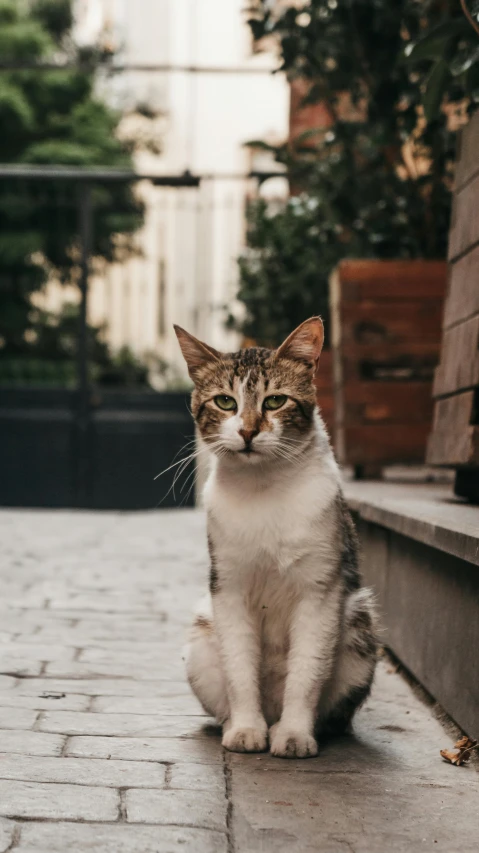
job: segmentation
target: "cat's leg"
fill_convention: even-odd
[[[290,644],[282,714],[280,721],[270,729],[271,754],[282,757],[309,757],[317,754],[317,745],[314,734],[318,701],[322,688],[330,678],[340,625],[342,588],[339,579],[325,590],[318,585],[308,588],[293,610],[290,631]]]
[[[186,668],[188,680],[193,691],[206,712],[217,719],[222,725],[229,716],[229,712],[224,673],[220,657],[218,641],[215,631],[210,599],[205,598],[200,604],[195,617],[191,631],[190,640],[185,651]]]
[[[221,658],[226,681],[229,710],[229,719],[224,723],[222,745],[229,750],[237,752],[261,752],[267,748],[268,738],[268,728],[262,712],[259,681],[260,641],[258,626],[247,607],[242,593],[225,582],[215,588],[213,595],[214,622],[219,642]]]
[[[365,700],[369,694],[375,670],[377,650],[376,629],[376,620],[371,592],[367,589],[361,589],[348,596],[345,606],[343,636],[338,652],[335,668],[327,688],[321,697],[318,709],[317,732],[319,737],[323,737],[340,734],[348,729],[355,712]]]

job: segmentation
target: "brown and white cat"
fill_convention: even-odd
[[[251,348],[224,355],[178,327],[174,327],[193,382],[192,409],[202,440],[211,451],[213,465],[205,489],[210,559],[210,593],[197,612],[187,653],[187,673],[192,688],[205,710],[223,724],[223,746],[238,752],[264,751],[269,746],[273,756],[304,757],[317,755],[317,736],[344,730],[370,690],[376,659],[376,643],[371,592],[360,587],[355,530],[342,495],[339,472],[317,406],[313,381],[323,343],[323,324],[316,316],[301,324],[278,349]]]

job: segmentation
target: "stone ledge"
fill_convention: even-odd
[[[404,536],[432,547],[473,564],[479,566],[479,507],[468,504],[454,497],[449,486],[433,484],[352,481],[345,484],[345,495],[351,509],[362,519],[389,529]]]
[[[445,486],[418,483],[352,482],[346,485],[346,496],[356,522],[361,545],[361,564],[364,580],[375,592],[382,629],[381,638],[405,666],[465,732],[477,738],[479,734],[479,657],[473,652],[479,646],[479,509],[456,500]]]

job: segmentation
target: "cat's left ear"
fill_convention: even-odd
[[[198,370],[209,362],[219,359],[222,355],[212,347],[200,341],[188,332],[177,325],[174,325],[175,332],[183,355],[187,364],[190,377],[194,380]]]
[[[324,329],[322,321],[320,317],[313,317],[305,321],[292,332],[276,351],[277,356],[310,363],[312,368],[316,371],[324,340]]]

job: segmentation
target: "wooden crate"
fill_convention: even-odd
[[[415,261],[348,260],[342,262],[332,275],[330,291],[332,328],[333,376],[335,403],[334,443],[339,460],[342,464],[354,466],[357,476],[376,476],[386,464],[424,463],[426,444],[432,417],[431,389],[434,370],[438,362],[444,294],[446,286],[447,266],[445,262]]]
[[[436,371],[433,389],[435,404],[433,427],[428,443],[427,460],[429,464],[456,468],[456,493],[479,502],[479,189],[479,162],[476,154],[479,149],[479,113],[476,113],[460,137],[456,170],[456,181],[449,244],[450,271],[444,312],[443,335],[439,365]]]

